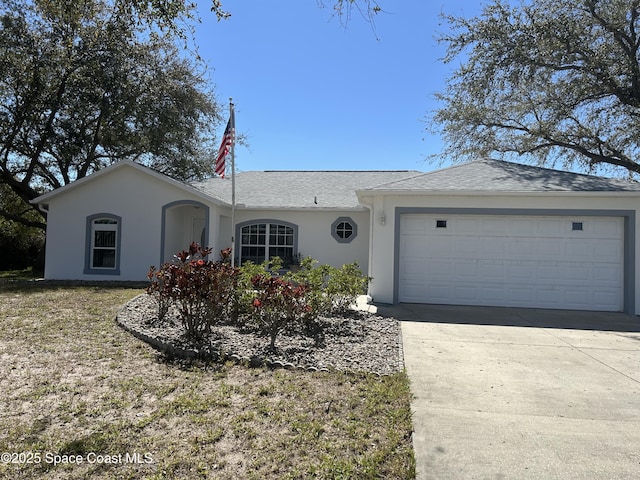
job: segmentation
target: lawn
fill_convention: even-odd
[[[118,307],[142,292],[136,289],[93,287],[57,287],[8,282],[0,285],[0,452],[7,452],[0,463],[0,478],[21,479],[140,479],[206,478],[225,479],[414,479],[415,466],[411,440],[410,396],[408,380],[404,373],[383,377],[368,374],[307,372],[295,370],[252,369],[228,364],[187,364],[169,360],[118,327],[113,320]]]

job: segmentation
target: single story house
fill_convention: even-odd
[[[487,159],[430,172],[408,171],[253,171],[237,173],[235,226],[231,219],[231,180],[216,178],[187,185],[134,162],[123,161],[33,200],[48,212],[45,279],[144,280],[150,265],[159,265],[195,241],[219,251],[234,244],[236,262],[261,261],[274,254],[289,260],[299,253],[336,266],[355,261],[373,278],[369,294],[379,303],[403,302],[613,311],[640,314],[640,226],[636,220],[640,209],[640,183],[572,173]]]

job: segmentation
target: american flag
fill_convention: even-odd
[[[224,132],[216,160],[215,173],[223,178],[225,177],[226,161],[226,156],[228,155],[234,141],[235,125],[234,113],[232,108],[230,115],[230,117]]]

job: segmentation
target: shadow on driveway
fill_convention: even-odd
[[[529,327],[626,332],[640,332],[640,317],[621,313],[581,311],[513,308],[415,304],[403,303],[396,305],[377,305],[378,314],[406,321],[415,321],[437,323],[484,325]]]

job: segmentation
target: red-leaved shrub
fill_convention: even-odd
[[[306,297],[309,287],[295,284],[277,277],[262,275],[256,275],[250,280],[255,291],[255,295],[252,304],[251,320],[259,330],[270,338],[270,350],[274,349],[277,335],[286,329],[294,329],[300,325],[305,316],[310,312],[311,308],[307,303]]]
[[[178,310],[180,319],[188,336],[198,339],[210,332],[211,326],[230,316],[237,280],[237,269],[231,267],[224,259],[225,251],[221,252],[224,261],[215,262],[205,259],[211,252],[211,248],[204,248],[193,242],[187,251],[182,251],[175,255],[174,261],[163,264],[158,271],[152,266],[147,276],[152,283],[146,290],[158,300],[160,320],[164,317],[171,303],[175,304]]]

